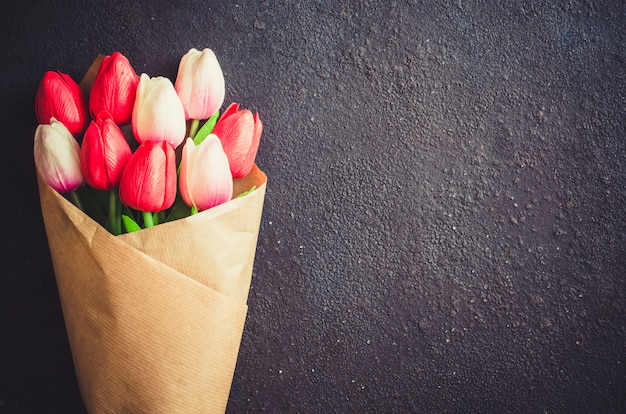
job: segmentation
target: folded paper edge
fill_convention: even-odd
[[[101,225],[78,208],[46,183],[37,171],[37,178],[39,189],[41,206],[45,224],[46,209],[57,208],[70,220],[76,225],[86,239],[94,237],[98,228],[102,229],[103,237],[108,237],[114,243],[126,243],[126,248],[135,250],[138,254],[147,255],[141,250],[142,238],[149,239],[156,228],[160,233],[175,226],[178,220],[196,220],[195,216],[191,216],[135,232],[115,236],[104,229]],[[251,193],[241,198],[236,198],[225,203],[197,214],[209,220],[223,215],[250,199],[260,197],[259,203],[262,211],[267,177],[255,164],[257,176],[263,181],[258,181],[259,187]],[[176,269],[171,268],[183,277],[190,278],[203,287],[232,300],[237,300],[225,294],[190,275],[185,274]],[[248,286],[245,292],[237,295],[241,298],[247,298]],[[259,219],[263,212],[259,211]],[[258,238],[258,224],[256,229]],[[244,306],[248,300],[244,299]],[[253,256],[255,251],[251,252]]]

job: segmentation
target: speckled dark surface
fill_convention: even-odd
[[[84,413],[70,355],[41,217],[31,154],[35,120],[31,102],[43,71],[57,68],[79,79],[96,55],[122,51],[138,72],[175,77],[179,57],[190,48],[212,47],[221,62],[227,84],[227,99],[260,112],[265,128],[257,162],[270,177],[249,302],[250,308],[227,412],[320,413],[471,413],[624,413],[626,405],[626,5],[617,1],[424,1],[361,2],[317,1],[163,2],[4,2],[0,9],[2,158],[3,264],[0,292],[0,413]]]

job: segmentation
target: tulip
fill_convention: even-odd
[[[227,157],[217,136],[210,133],[203,142],[196,146],[191,138],[188,138],[183,148],[180,170],[180,193],[185,203],[193,209],[195,207],[199,211],[205,210],[230,200],[233,192],[233,183]]]
[[[214,113],[219,110],[223,103],[225,95],[225,83],[222,71],[214,52],[210,49],[206,48],[202,51],[193,48],[181,58],[175,83],[175,88],[182,103],[185,111],[186,120],[192,119],[196,120],[207,119]]]
[[[97,120],[92,121],[85,132],[80,151],[80,157],[82,172],[86,182],[95,189],[108,190],[118,186],[124,169],[132,153],[131,149],[123,133],[114,120],[110,113],[103,111],[98,114]]]
[[[148,140],[143,142],[130,158],[125,168],[120,182],[119,193],[121,201],[124,205],[143,212],[159,212],[168,208],[173,204],[176,194],[176,165],[174,149],[168,142],[157,142]]]
[[[125,56],[118,52],[114,52],[113,54],[104,58],[94,80],[89,97],[89,107],[92,118],[96,118],[97,114],[102,111],[106,111],[110,113],[114,121],[119,125],[127,124],[131,122],[132,118],[132,114],[139,78]]]
[[[35,131],[34,142],[34,159],[38,171],[46,183],[60,193],[63,193],[74,190],[83,184],[83,177],[80,165],[79,148],[79,144],[65,125],[52,117],[49,124],[40,124]]]
[[[141,143],[149,140],[156,142],[166,141],[174,148],[178,147],[184,139],[186,134],[186,123],[184,109],[171,81],[164,77],[150,77],[145,73],[140,76],[132,117],[132,127],[135,138]]]
[[[86,182],[94,188],[102,190],[109,190],[109,215],[108,228],[115,235],[121,234],[120,202],[115,188],[119,185],[123,171],[132,154],[131,149],[123,133],[114,120],[109,112],[101,111],[94,122],[92,121],[85,132],[80,151],[81,168]]]
[[[84,131],[89,120],[85,96],[79,86],[70,76],[59,71],[48,71],[44,75],[39,85],[35,99],[35,110],[37,119],[39,124],[49,124],[53,117],[58,121],[64,124],[72,135],[76,136]]]
[[[233,178],[238,178],[245,177],[252,169],[258,148],[262,131],[262,123],[257,112],[253,116],[251,111],[247,110],[239,110],[239,105],[233,102],[224,112],[212,132],[219,137],[229,161],[231,171]]]

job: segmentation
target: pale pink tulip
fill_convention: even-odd
[[[219,110],[223,103],[225,95],[225,83],[222,71],[214,52],[206,47],[202,52],[192,47],[181,59],[175,84],[175,88],[184,107],[186,119],[207,119],[214,113]]]
[[[186,123],[184,109],[171,81],[164,77],[150,77],[145,73],[140,76],[132,117],[132,125],[134,136],[141,143],[146,141],[161,142],[166,141],[174,148],[178,147],[184,139],[186,134]]]
[[[40,124],[35,131],[34,142],[34,158],[37,170],[44,180],[49,185],[60,193],[64,193],[75,189],[82,185],[84,180],[81,170],[79,153],[80,149],[78,143],[66,126],[52,117],[49,124]]]
[[[196,146],[191,138],[188,138],[183,148],[179,182],[181,196],[186,204],[190,207],[196,206],[198,211],[205,210],[225,202],[231,199],[233,190],[233,183],[227,157],[217,136],[210,134],[206,139]]]

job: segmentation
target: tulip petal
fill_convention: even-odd
[[[222,118],[225,118],[239,111],[239,104],[234,102],[230,104],[222,114]]]
[[[255,122],[255,118],[249,110],[242,110],[235,112],[231,112],[237,108],[231,105],[219,121],[213,131],[219,138],[228,157],[232,175],[236,178],[242,177],[248,174],[254,162],[254,158],[250,159],[251,154],[255,155],[258,148],[258,141],[262,127],[256,126]]]
[[[262,124],[258,116],[258,113],[256,113],[253,118],[254,125],[253,129],[252,138],[249,145],[248,151],[246,155],[241,162],[237,171],[233,175],[238,178],[245,177],[251,170],[254,164],[259,145],[262,132]]]
[[[91,121],[85,132],[80,152],[81,168],[86,181],[91,186],[98,189],[110,189],[106,173],[106,163],[102,155],[104,151],[100,128],[95,121]]]
[[[227,157],[217,136],[211,134],[197,147],[189,137],[183,149],[180,178],[180,189],[182,198],[189,207],[195,206],[199,212],[228,201],[232,196],[233,184]]]
[[[65,125],[58,121],[53,117],[50,124],[40,124],[35,131],[34,146],[34,158],[37,169],[42,177],[49,185],[60,193],[64,193],[77,188],[83,183],[83,177],[80,166],[79,145]]]
[[[207,119],[223,105],[225,93],[225,84],[222,70],[213,51],[207,48],[201,52],[192,47],[181,59],[175,84],[175,88],[183,105],[186,119]]]
[[[113,118],[117,124],[126,124],[130,122],[139,79],[127,58],[119,52],[114,52],[113,54],[104,58],[95,78],[89,97],[89,108],[93,118],[101,111],[107,111],[111,113]]]
[[[35,112],[39,124],[49,124],[51,119],[54,118],[65,125],[72,135],[77,135],[83,132],[89,121],[85,98],[82,91],[78,85],[70,76],[59,71],[56,72],[48,71],[44,75],[40,82],[35,99]]]
[[[161,142],[165,156],[165,184],[163,202],[161,206],[160,211],[167,209],[174,203],[177,193],[177,176],[176,157],[175,152],[172,146],[166,142]]]
[[[160,77],[150,78],[147,74],[142,74],[140,80],[134,107],[132,124],[135,137],[140,143],[149,140],[157,142],[166,141],[176,149],[184,139],[186,132],[186,124],[183,106],[171,82],[168,78]]]
[[[176,194],[176,170],[174,149],[166,142],[144,141],[131,157],[122,175],[119,191],[122,204],[144,212],[159,212],[168,208],[173,204]]]
[[[112,118],[110,113],[103,111],[98,114],[97,120],[91,122],[85,133],[80,153],[82,171],[88,184],[96,189],[109,190],[118,185],[123,171],[131,155],[131,149],[125,138],[123,133]]]

